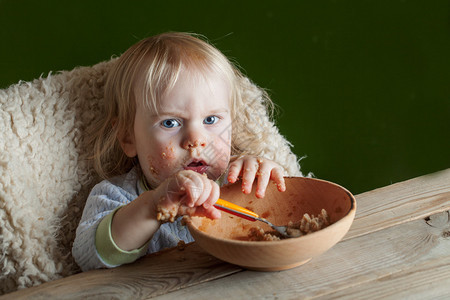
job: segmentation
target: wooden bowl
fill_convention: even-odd
[[[263,271],[275,271],[289,269],[303,264],[326,251],[342,239],[349,229],[354,219],[356,208],[356,202],[354,196],[344,188],[336,184],[322,180],[299,177],[288,177],[286,181],[286,192],[278,192],[275,184],[271,184],[267,187],[266,196],[262,199],[256,198],[254,189],[250,195],[243,194],[241,190],[241,181],[221,188],[221,198],[252,210],[276,225],[287,225],[289,221],[299,221],[305,213],[317,215],[324,208],[328,213],[332,224],[321,230],[296,238],[285,239],[278,241],[248,241],[248,235],[250,228],[259,226],[265,230],[271,230],[270,226],[262,222],[254,222],[223,212],[221,219],[213,220],[203,217],[193,217],[187,222],[190,232],[200,247],[210,254],[224,261],[241,266],[248,269]]]

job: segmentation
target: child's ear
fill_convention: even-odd
[[[128,157],[135,157],[137,154],[136,142],[135,139],[134,132],[130,132],[130,130],[124,130],[119,133],[117,137],[123,151]]]

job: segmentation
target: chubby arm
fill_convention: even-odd
[[[127,190],[121,186],[106,180],[104,180],[93,188],[86,202],[82,217],[76,231],[76,235],[73,246],[72,251],[74,259],[83,271],[100,268],[108,267],[113,267],[118,264],[105,258],[98,252],[96,237],[101,224],[107,224],[106,219],[115,212],[118,208],[127,204],[134,200],[137,196],[131,186],[127,186]],[[131,173],[126,175],[124,182],[128,182],[130,178],[134,178],[134,174]],[[103,236],[102,241],[108,240],[108,236]],[[102,226],[107,229],[111,227],[108,226]],[[109,233],[106,229],[103,233]]]
[[[206,177],[192,171],[180,171],[167,179],[154,190],[145,192],[129,204],[119,209],[114,216],[112,223],[112,238],[119,248],[128,251],[139,248],[147,242],[158,229],[162,221],[173,221],[177,216],[186,215],[200,215],[215,219],[220,218],[220,212],[213,206],[219,197],[220,190],[218,185],[213,181]]]
[[[158,229],[160,225],[160,222],[156,220],[156,207],[154,199],[155,191],[146,191],[133,201],[119,209],[115,214],[111,224],[111,234],[114,241],[119,248],[126,251],[130,251],[141,247],[149,240]]]
[[[282,168],[276,163],[270,160],[256,156],[244,155],[236,158],[230,163],[228,176],[227,180],[231,183],[236,182],[240,176],[242,179],[242,189],[243,193],[247,194],[251,193],[254,182],[257,178],[256,193],[257,198],[263,198],[268,184],[270,180],[274,181],[277,185],[277,187],[280,192],[284,192],[286,189]]]

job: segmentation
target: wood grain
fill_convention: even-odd
[[[103,299],[146,299],[175,290],[180,289],[196,284],[216,279],[242,270],[241,268],[221,261],[207,254],[194,243],[186,245],[185,249],[181,251],[177,248],[171,249],[144,257],[132,264],[121,266],[116,268],[90,271],[74,275],[69,277],[5,295],[1,299],[47,299],[51,298],[64,299],[84,299],[88,298]]]
[[[355,196],[357,203],[357,209],[355,219],[351,227],[344,240],[362,235],[406,222],[423,218],[450,209],[450,168],[442,171],[405,181],[364,193]]]
[[[419,299],[450,299],[450,257],[444,257],[443,259],[427,261],[415,266],[378,279],[363,283],[325,295],[315,299]]]
[[[406,268],[390,275],[345,289],[334,292],[319,298],[328,299],[390,299],[450,299],[450,255],[449,251],[450,229],[450,212],[444,212],[432,216],[426,220],[427,224],[433,228],[427,228],[430,232],[427,238],[437,238],[442,240],[443,245],[447,245],[447,248],[442,247],[438,247],[429,250],[430,252],[437,251],[442,253],[430,255],[427,260],[414,264],[408,264]]]
[[[421,219],[388,228],[341,242],[325,254],[300,267],[282,272],[268,273],[245,271],[205,284],[201,284],[185,289],[160,296],[156,299],[175,299],[179,297],[186,299],[213,299],[230,298],[245,299],[278,298],[282,299],[317,298],[329,299],[334,297],[339,298],[346,296],[353,299],[363,299],[378,298],[378,296],[415,295],[408,292],[410,290],[419,295],[433,296],[443,296],[448,294],[450,275],[450,239],[445,233],[450,227],[436,228],[428,225],[426,221]],[[431,294],[429,288],[434,286],[440,287]],[[379,291],[377,287],[386,288],[386,291]],[[420,281],[419,285],[416,280]]]

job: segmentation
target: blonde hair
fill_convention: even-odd
[[[124,154],[117,139],[121,134],[132,132],[133,128],[136,109],[139,101],[152,111],[157,113],[158,109],[157,104],[159,99],[174,86],[182,69],[188,70],[209,71],[222,75],[228,82],[231,88],[231,101],[233,122],[232,145],[235,133],[245,130],[246,124],[242,124],[237,116],[238,108],[244,105],[241,91],[244,85],[249,85],[248,81],[242,74],[219,50],[196,34],[170,32],[150,37],[139,42],[132,46],[118,58],[110,72],[105,86],[104,101],[104,114],[91,133],[91,143],[93,151],[93,161],[94,167],[100,177],[105,178],[128,172],[136,161]],[[271,107],[272,103],[266,93],[260,90],[268,107]],[[234,147],[233,151],[234,155],[245,150]]]

